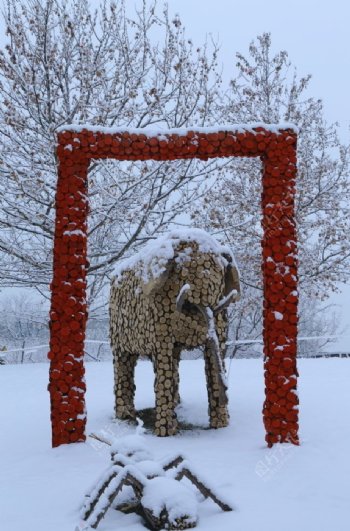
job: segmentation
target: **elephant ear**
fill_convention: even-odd
[[[169,276],[171,268],[171,261],[167,261],[169,262],[165,266],[165,270],[161,273],[159,275],[155,276],[151,274],[148,275],[148,281],[144,283],[143,287],[143,291],[146,296],[152,296],[156,294],[162,290]]]
[[[235,299],[237,301],[240,299],[241,291],[240,287],[239,274],[238,270],[236,266],[233,262],[232,256],[226,253],[223,256],[227,262],[225,273],[225,277],[224,296],[228,295],[234,290],[236,290],[238,295]]]
[[[143,285],[143,293],[147,296],[153,296],[162,291],[166,282],[170,276],[174,274],[176,267],[177,258],[179,257],[178,250],[175,248],[172,253],[167,253],[168,257],[164,259],[164,255],[160,260],[158,256],[154,256],[144,267],[143,276],[147,278]]]

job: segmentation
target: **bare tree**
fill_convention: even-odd
[[[56,180],[55,131],[65,123],[87,123],[108,126],[168,128],[213,123],[220,78],[217,68],[217,50],[215,44],[196,47],[186,35],[179,16],[170,17],[167,7],[144,1],[141,9],[128,17],[125,10],[125,0],[113,1],[104,0],[96,12],[91,11],[87,0],[8,0],[3,13],[7,29],[8,43],[0,53],[0,285],[34,287],[46,296],[51,273],[55,186]],[[170,163],[118,163],[106,161],[93,163],[90,170],[90,190],[91,212],[89,221],[90,299],[97,306],[97,299],[115,262],[130,253],[169,224],[201,191],[200,184],[205,173],[217,165],[214,161],[205,170],[203,164],[193,161],[178,161]]]
[[[296,214],[298,226],[301,295],[305,299],[325,299],[338,288],[338,283],[349,279],[349,265],[350,249],[348,236],[350,227],[349,207],[350,191],[349,168],[349,146],[342,146],[338,138],[336,124],[328,125],[324,117],[322,101],[307,95],[310,75],[299,79],[285,51],[273,54],[270,34],[263,34],[250,44],[248,57],[237,52],[237,62],[238,76],[232,80],[221,114],[229,123],[262,122],[268,123],[293,122],[299,127],[298,150],[298,168]],[[262,302],[260,201],[261,191],[260,161],[253,159],[236,159],[226,166],[223,176],[208,195],[192,209],[192,217],[197,225],[206,228],[233,246],[241,269],[243,284],[246,288],[241,302],[234,307],[234,321],[236,325],[236,337],[243,339],[248,334],[254,337],[261,332],[261,316]]]
[[[4,352],[6,361],[14,363],[22,363],[30,361],[42,361],[46,358],[48,338],[48,308],[44,301],[34,302],[31,297],[24,294],[17,295],[3,298],[0,304],[0,338],[1,336],[0,351]]]
[[[301,296],[299,310],[299,329],[298,356],[307,357],[322,353],[330,345],[345,331],[341,328],[341,321],[337,306],[333,304],[324,304],[315,298]],[[231,308],[229,338],[227,357],[260,357],[262,353],[262,302],[256,291],[246,286],[242,299]]]
[[[341,335],[344,331],[341,327],[341,322],[339,312],[336,306],[332,304],[322,305],[316,299],[302,298],[300,306],[300,312],[299,333],[300,339],[298,347],[298,355],[302,357],[308,357],[316,354],[320,354],[327,347],[336,341],[337,336]]]

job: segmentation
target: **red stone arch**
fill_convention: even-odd
[[[262,266],[264,282],[264,326],[265,384],[266,396],[263,408],[263,416],[268,446],[278,442],[291,442],[298,445],[298,411],[296,353],[297,349],[297,250],[294,205],[296,170],[296,133],[292,126],[281,127],[253,124],[247,126],[204,128],[155,132],[144,130],[125,130],[89,127],[69,126],[59,132],[57,154],[59,162],[56,198],[56,216],[51,308],[50,315],[50,379],[49,388],[51,400],[52,442],[54,447],[64,443],[85,441],[86,416],[84,396],[85,389],[83,357],[87,309],[86,302],[88,186],[88,168],[91,159],[146,160],[206,159],[217,157],[260,157],[263,163],[262,180],[262,224],[264,232],[262,242]]]

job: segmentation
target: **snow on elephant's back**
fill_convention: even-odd
[[[156,397],[156,415],[155,432],[159,435],[170,435],[176,432],[177,422],[174,410],[180,399],[178,392],[178,367],[181,351],[203,346],[208,390],[210,426],[216,428],[228,425],[226,386],[224,363],[227,335],[227,307],[240,298],[239,274],[231,250],[201,229],[182,229],[168,233],[149,243],[137,254],[117,266],[111,287],[110,304],[110,334],[115,366],[115,387],[116,401],[115,408],[117,417],[126,419],[135,418],[134,399],[134,368],[138,355],[149,357],[153,362],[156,375],[155,387]]]
[[[136,254],[118,263],[113,270],[114,281],[117,282],[125,271],[130,270],[137,270],[139,275],[141,275],[145,283],[149,281],[150,277],[155,278],[161,275],[165,270],[166,265],[168,261],[174,258],[180,243],[196,243],[198,247],[198,251],[204,253],[210,253],[215,255],[226,264],[227,256],[238,271],[232,250],[226,245],[222,244],[210,234],[202,229],[194,228],[181,228],[164,234],[157,238],[152,239]],[[182,258],[186,257],[185,251]]]

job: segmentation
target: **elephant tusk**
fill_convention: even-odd
[[[178,295],[176,299],[176,310],[181,313],[185,298],[185,297],[187,293],[191,288],[192,287],[188,284],[185,284],[180,290]]]
[[[214,308],[213,312],[215,317],[218,313],[219,313],[225,309],[232,303],[238,301],[240,297],[240,293],[235,289],[233,289],[229,294],[219,301],[218,305]]]

